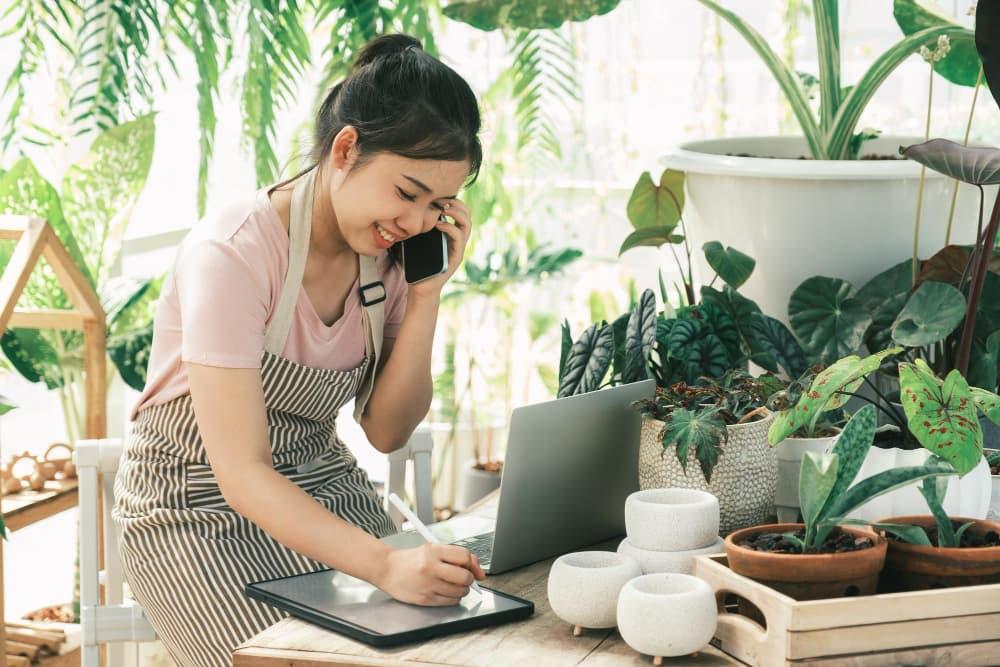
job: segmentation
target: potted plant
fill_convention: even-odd
[[[845,426],[831,452],[824,454],[808,453],[803,457],[800,477],[803,523],[761,525],[737,531],[726,537],[725,544],[729,566],[734,572],[759,581],[799,600],[872,594],[877,590],[878,576],[884,564],[887,545],[886,539],[867,528],[847,527],[847,517],[852,510],[881,495],[921,479],[954,473],[954,467],[935,463],[885,471],[852,485],[873,441],[876,425],[876,409],[869,405],[856,412]]]
[[[769,432],[769,442],[777,443],[804,424],[815,422],[832,406],[842,405],[846,398],[854,396],[872,403],[892,420],[899,420],[895,432],[898,441],[909,448],[866,449],[866,458],[859,470],[859,480],[893,468],[923,464],[931,454],[943,455],[965,479],[951,480],[946,505],[951,514],[984,517],[988,506],[989,473],[982,451],[982,434],[978,417],[980,412],[992,421],[1000,421],[1000,397],[993,393],[968,385],[961,373],[953,369],[943,381],[936,377],[928,365],[919,358],[912,362],[899,362],[898,368],[906,420],[901,420],[880,401],[872,401],[856,391],[887,359],[902,352],[902,348],[893,348],[863,358],[853,355],[841,359],[819,374],[795,406],[778,414]],[[914,502],[915,491],[905,490],[881,498],[856,510],[852,516],[872,520],[889,515],[917,514],[923,502]]]
[[[687,173],[687,190],[696,218],[696,237],[724,239],[755,257],[762,266],[743,291],[769,313],[781,313],[793,287],[810,274],[841,275],[858,284],[873,276],[886,257],[903,258],[909,251],[908,237],[916,207],[897,205],[900,200],[915,203],[920,181],[919,167],[898,160],[868,159],[895,155],[898,145],[914,143],[915,137],[876,137],[879,132],[856,127],[868,103],[898,65],[922,49],[936,49],[940,38],[950,41],[948,55],[933,65],[935,71],[957,85],[976,86],[980,64],[972,47],[973,32],[921,7],[915,0],[897,0],[890,6],[905,37],[882,53],[853,85],[841,81],[839,1],[817,0],[811,3],[817,44],[818,74],[799,73],[784,63],[765,38],[738,15],[712,0],[699,0],[740,34],[768,68],[799,122],[803,136],[722,138],[685,143],[664,162]],[[924,183],[924,215],[929,219],[947,219],[952,182],[935,174]],[[958,214],[975,209],[975,192],[963,187],[958,200]],[[818,115],[809,97],[817,87],[819,100]],[[959,243],[973,240],[968,229],[956,237]],[[925,239],[924,255],[932,251]]]
[[[665,388],[658,388],[654,399],[639,401],[636,406],[643,416],[639,453],[639,489],[662,488],[689,488],[707,491],[718,497],[720,509],[719,533],[723,534],[767,519],[773,511],[777,474],[777,461],[765,438],[773,416],[766,406],[768,398],[785,384],[770,373],[754,378],[744,370],[732,370],[718,378],[701,378],[698,384],[690,385],[682,381]]]
[[[931,512],[931,516],[902,516],[886,518],[872,526],[888,534],[888,550],[882,579],[883,589],[889,592],[996,583],[1000,582],[1000,522],[949,516],[942,506],[942,500],[947,489],[947,480],[943,478],[927,479],[923,482],[920,490]]]
[[[991,498],[989,511],[987,517],[992,520],[1000,520],[1000,450],[986,450],[987,462],[990,467],[991,477]]]

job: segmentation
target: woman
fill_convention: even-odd
[[[469,209],[455,194],[480,167],[479,114],[474,93],[458,74],[422,50],[418,41],[402,34],[376,38],[362,51],[349,76],[330,91],[316,117],[313,166],[291,180],[259,191],[252,201],[237,203],[201,222],[183,242],[157,309],[147,385],[131,417],[135,424],[116,479],[114,519],[121,532],[121,554],[130,588],[178,665],[229,665],[234,648],[285,615],[243,595],[245,583],[331,567],[371,582],[401,601],[427,605],[455,604],[483,572],[470,552],[453,545],[426,545],[413,549],[394,549],[376,539],[396,531],[366,475],[336,436],[334,420],[340,407],[356,397],[355,416],[377,450],[387,453],[402,447],[430,407],[431,396],[431,350],[441,290],[461,262],[472,225]],[[392,252],[401,239],[437,228],[449,237],[448,269],[441,275],[408,287]]]

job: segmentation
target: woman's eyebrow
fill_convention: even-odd
[[[415,178],[404,174],[402,176],[410,181],[425,192],[428,193],[432,192],[431,188],[430,188],[422,182]],[[438,197],[438,199],[453,199],[457,197],[457,194],[443,197]]]

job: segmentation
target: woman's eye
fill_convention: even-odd
[[[407,193],[401,189],[397,187],[397,190],[400,196],[408,201],[416,201],[416,196]]]

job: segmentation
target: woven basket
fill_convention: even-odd
[[[640,435],[639,476],[640,489],[677,487],[704,490],[717,496],[720,506],[720,534],[726,534],[737,529],[766,523],[774,514],[774,505],[778,476],[778,462],[775,450],[767,442],[767,432],[775,415],[769,413],[767,418],[750,423],[727,426],[727,438],[713,471],[711,482],[706,482],[693,448],[689,452],[685,471],[678,460],[675,447],[663,450],[661,436],[664,422],[644,416]]]

